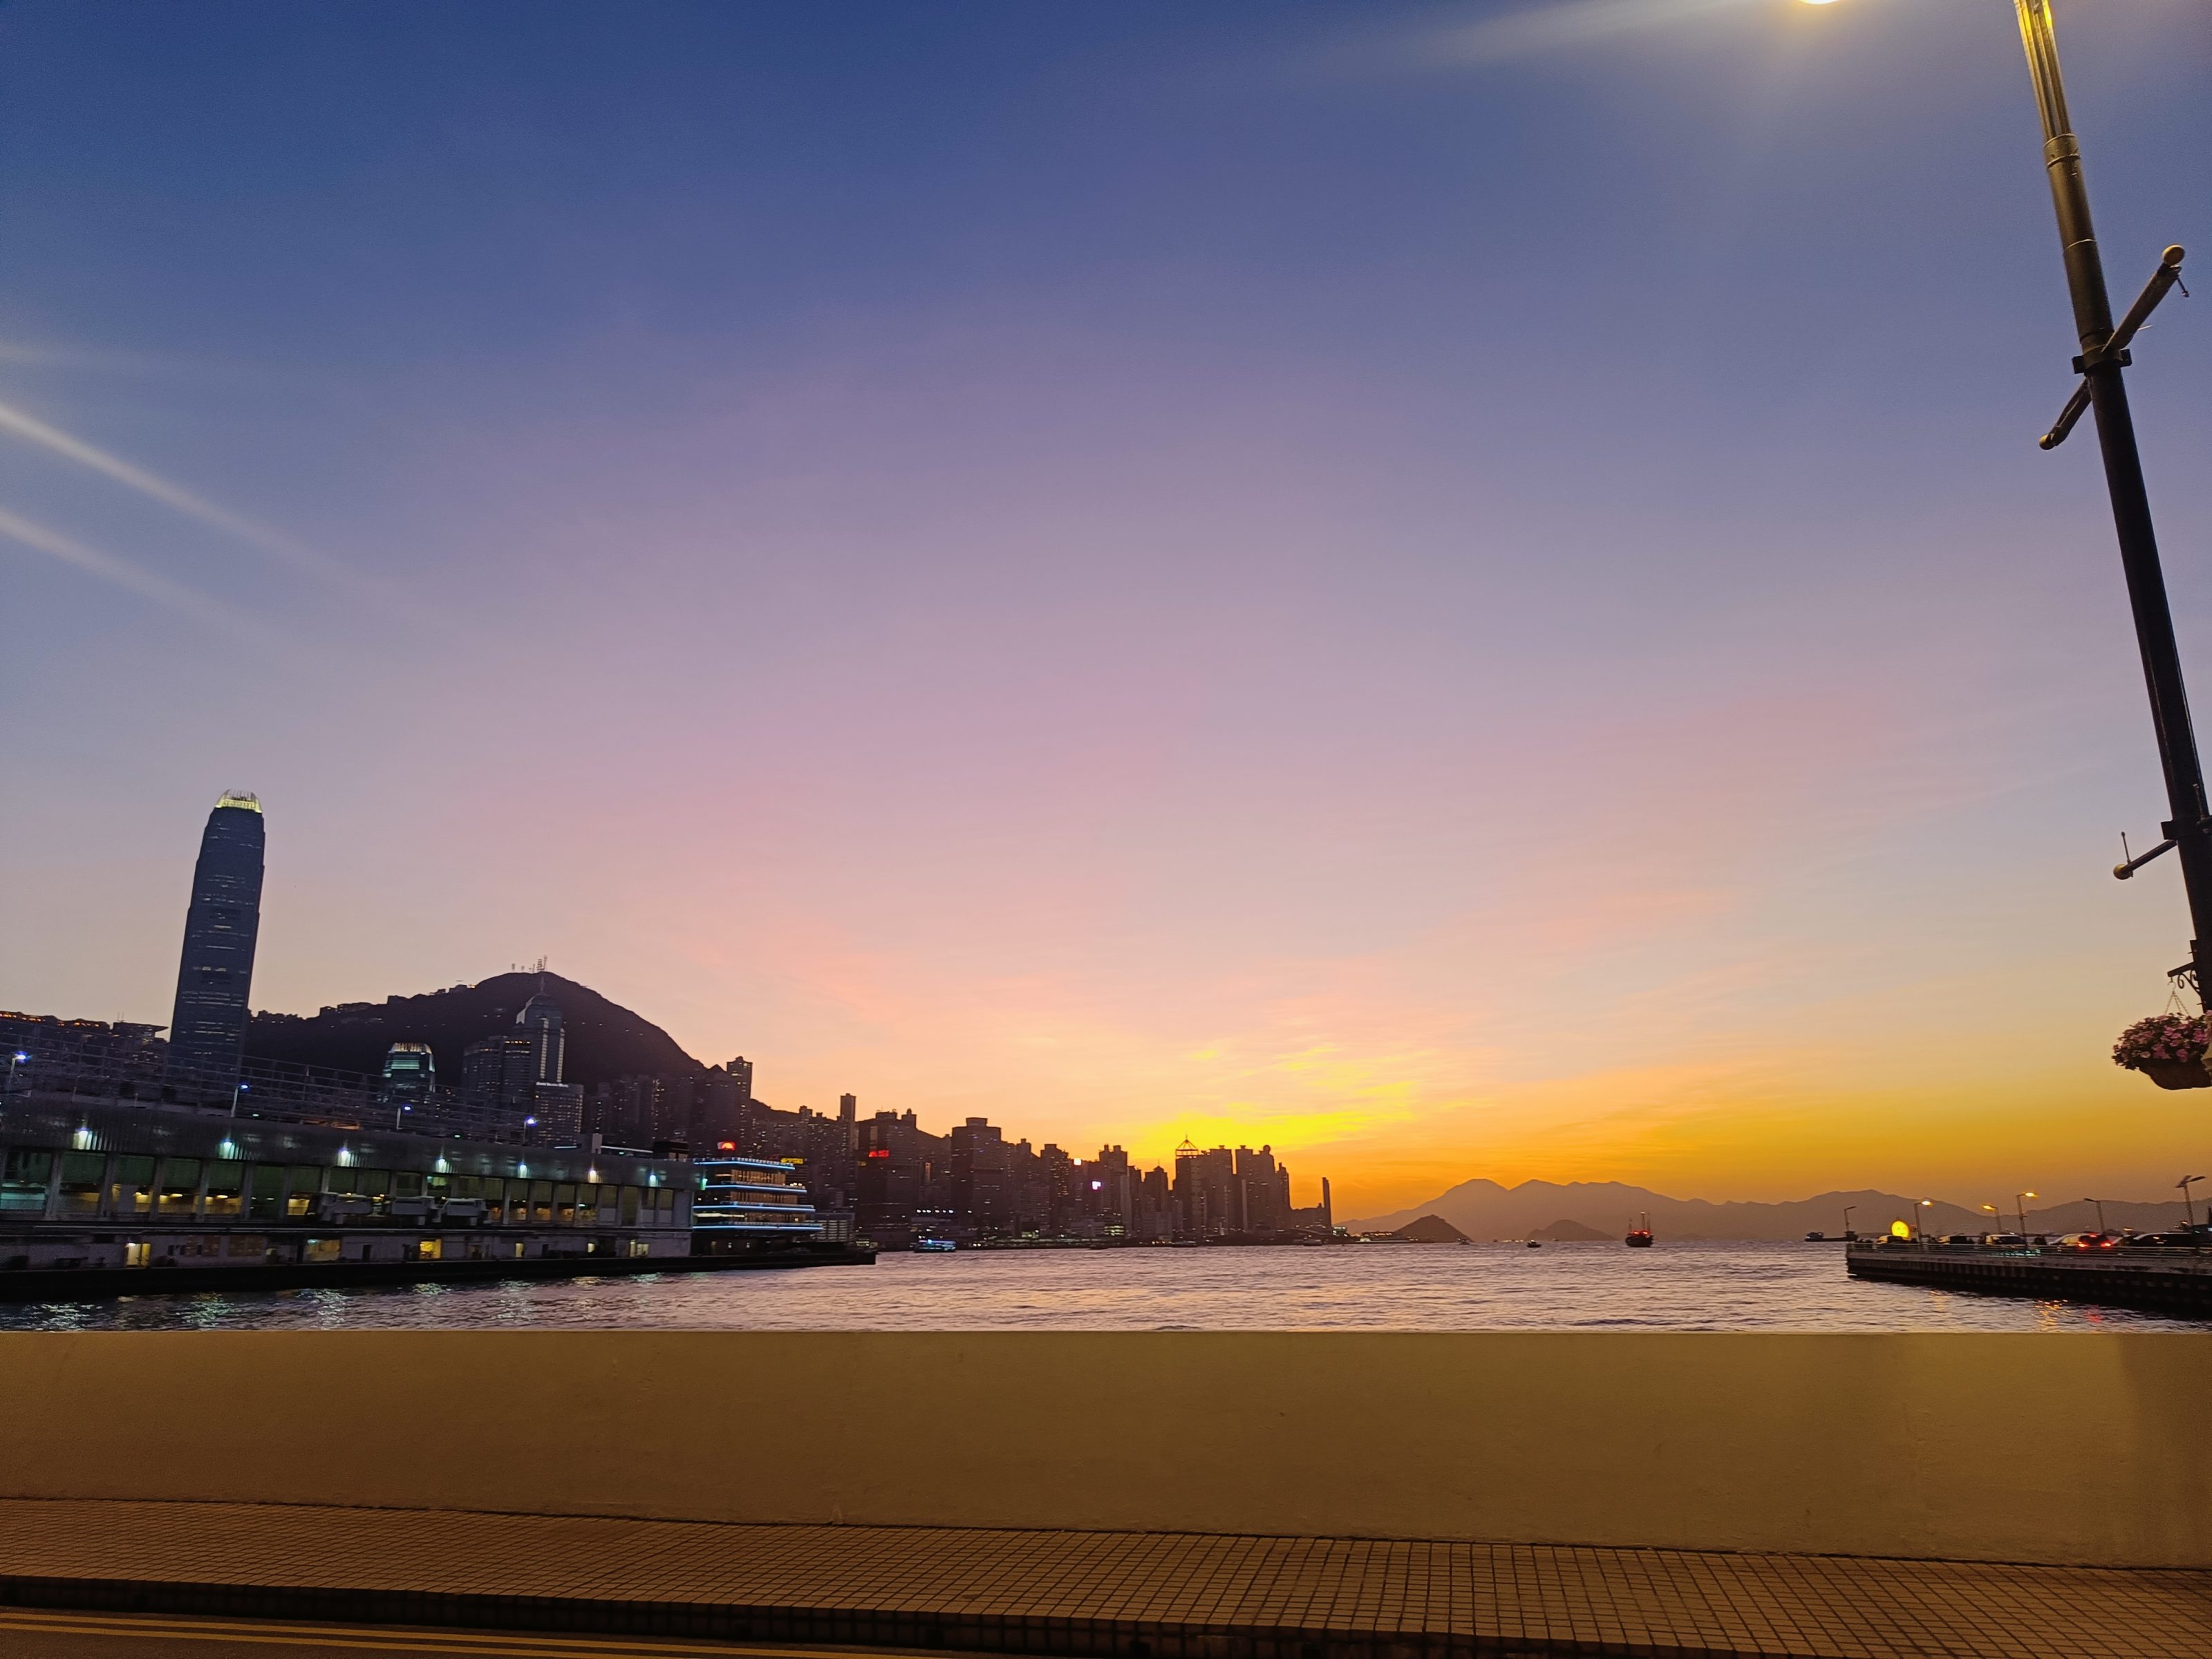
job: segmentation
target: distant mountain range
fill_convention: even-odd
[[[681,1075],[705,1069],[662,1029],[581,984],[550,973],[517,972],[430,993],[325,1007],[313,1017],[258,1012],[252,1016],[246,1040],[247,1055],[379,1075],[390,1044],[402,1041],[428,1042],[441,1079],[459,1082],[463,1049],[480,1037],[512,1030],[517,1012],[541,985],[562,1009],[565,1045],[565,1080],[587,1088],[626,1074]]]
[[[1850,1226],[1861,1233],[1885,1231],[1894,1219],[1912,1218],[1917,1200],[1875,1190],[1831,1192],[1799,1201],[1776,1203],[1728,1202],[1676,1199],[1644,1188],[1615,1182],[1553,1182],[1533,1180],[1509,1188],[1485,1178],[1464,1182],[1432,1200],[1392,1213],[1344,1224],[1353,1232],[1389,1232],[1426,1214],[1439,1217],[1475,1240],[1571,1237],[1559,1224],[1571,1224],[1608,1238],[1623,1235],[1635,1218],[1648,1212],[1655,1233],[1664,1239],[1797,1239],[1815,1230],[1837,1237],[1844,1230],[1844,1207],[1853,1206]],[[2149,1231],[2178,1224],[2184,1217],[2180,1203],[2106,1202],[2105,1224]],[[1926,1225],[1936,1234],[2009,1230],[2018,1224],[2008,1212],[2000,1223],[1985,1212],[1939,1200],[1929,1208]],[[2083,1200],[2027,1212],[2029,1231],[2043,1232],[2087,1231],[2099,1225],[2096,1207]]]

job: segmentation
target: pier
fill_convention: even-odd
[[[1884,1240],[1852,1242],[1846,1249],[1847,1271],[1853,1278],[1964,1291],[2119,1305],[2212,1318],[2212,1247],[2124,1244],[2092,1252],[2055,1244],[1972,1245]]]

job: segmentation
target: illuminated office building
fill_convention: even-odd
[[[417,1108],[431,1103],[436,1093],[434,1055],[429,1044],[413,1042],[398,1042],[391,1045],[384,1062],[382,1097],[388,1102]]]

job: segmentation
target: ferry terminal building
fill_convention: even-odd
[[[520,1146],[222,1115],[127,1102],[16,1096],[0,1104],[0,1270],[297,1265],[327,1263],[681,1256],[819,1240],[823,1228],[788,1168],[756,1160],[647,1156],[626,1151]]]

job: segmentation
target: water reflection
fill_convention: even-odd
[[[0,1328],[43,1330],[307,1328],[1199,1329],[1991,1331],[2082,1332],[2202,1328],[2202,1324],[2132,1310],[1850,1282],[1836,1245],[1663,1243],[1648,1252],[1608,1244],[1511,1245],[973,1252],[885,1255],[875,1266],[491,1284],[133,1297],[116,1301],[0,1305]]]

